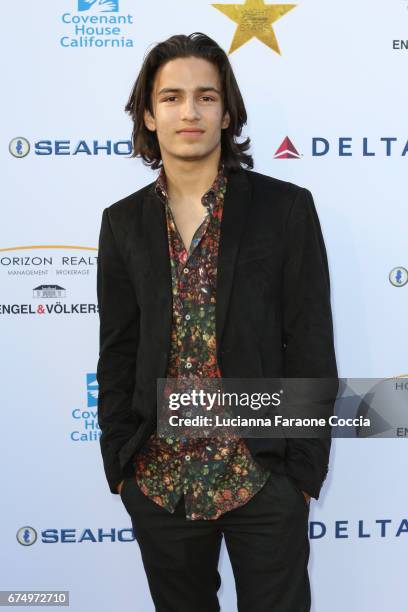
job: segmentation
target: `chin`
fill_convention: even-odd
[[[173,156],[187,161],[191,161],[203,159],[207,157],[211,154],[212,150],[206,151],[194,150],[193,147],[188,147],[180,151],[174,152]]]

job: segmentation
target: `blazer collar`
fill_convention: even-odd
[[[218,357],[221,344],[232,286],[237,253],[248,213],[252,194],[249,180],[245,170],[241,169],[237,171],[226,170],[227,179],[227,188],[224,196],[222,220],[221,219],[216,288],[216,331],[217,353]],[[172,286],[165,209],[162,201],[156,191],[154,181],[148,190],[144,201],[143,212],[143,232],[146,242],[153,272],[157,297],[160,303],[163,316],[159,324],[162,328],[164,342],[170,341],[172,318]]]

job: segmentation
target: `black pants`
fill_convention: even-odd
[[[144,496],[133,476],[126,478],[121,493],[122,501],[131,518],[134,535],[140,547],[141,554],[156,612],[218,612],[220,608],[217,595],[222,580],[217,570],[221,543],[223,534],[234,574],[239,612],[310,612],[311,598],[308,571],[309,547],[308,528],[309,506],[302,493],[287,476],[273,473],[260,491],[244,505],[221,515],[217,520],[186,520],[183,496],[172,514]]]

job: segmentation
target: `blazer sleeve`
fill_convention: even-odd
[[[330,282],[326,250],[318,217],[311,192],[301,187],[296,194],[287,222],[283,274],[283,313],[284,377],[289,378],[328,379],[322,383],[326,390],[326,400],[325,415],[332,415],[338,388],[338,376],[334,345],[332,316],[330,300]],[[287,438],[286,463],[287,473],[294,479],[298,487],[317,499],[328,471],[331,437],[329,428],[329,436],[317,438]]]
[[[118,453],[123,444],[135,433],[137,426],[135,413],[131,409],[131,404],[135,381],[136,357],[139,338],[139,329],[140,311],[132,285],[112,230],[109,209],[105,209],[102,214],[97,265],[97,295],[100,325],[99,332],[99,356],[96,375],[99,387],[98,406],[98,423],[101,430],[100,445],[106,477],[112,493],[118,493],[117,486],[125,476],[120,467]]]

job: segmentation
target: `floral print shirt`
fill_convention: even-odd
[[[183,493],[187,520],[216,519],[222,514],[244,504],[260,490],[270,474],[254,461],[243,439],[236,436],[219,438],[181,437],[177,439],[158,437],[155,431],[146,443],[134,456],[135,478],[142,492],[156,503],[172,513]],[[173,308],[170,355],[166,378],[195,377],[221,377],[216,356],[216,327],[215,323],[216,281],[218,248],[224,196],[228,184],[222,163],[212,186],[202,197],[203,219],[196,231],[187,251],[176,226],[168,198],[165,173],[162,167],[154,188],[165,206],[172,281]]]

